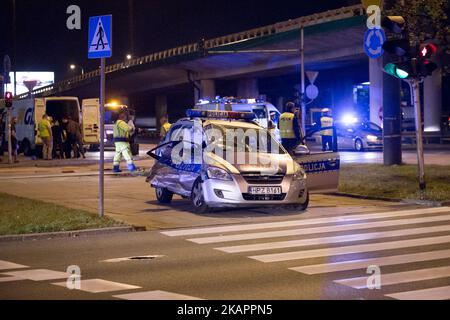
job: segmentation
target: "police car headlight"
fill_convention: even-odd
[[[377,136],[371,135],[367,135],[366,137],[368,141],[377,141],[378,137],[377,139]]]
[[[293,177],[294,180],[302,180],[306,179],[306,174],[304,170],[299,164],[295,163],[295,169]]]
[[[225,170],[217,167],[208,167],[207,170],[207,175],[209,179],[215,179],[227,181],[231,181],[232,179],[231,175]]]

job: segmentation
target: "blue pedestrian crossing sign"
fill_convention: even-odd
[[[88,44],[88,58],[90,59],[107,58],[112,56],[112,15],[106,15],[100,16],[90,17],[89,21]]]
[[[372,59],[376,59],[381,57],[384,54],[383,45],[386,40],[386,36],[384,30],[380,28],[373,28],[366,31],[364,38],[364,49],[368,57]]]

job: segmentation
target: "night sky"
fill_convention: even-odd
[[[136,56],[147,54],[159,50],[197,41],[203,37],[207,38],[219,36],[322,11],[357,3],[360,1],[342,0],[289,1],[233,0],[224,1],[208,0],[178,0],[48,0],[16,0],[17,14],[17,71],[55,71],[57,80],[72,75],[67,66],[71,63],[82,65],[86,72],[97,67],[98,61],[87,60],[87,24],[89,16],[105,14],[112,14],[114,30],[113,40],[114,50],[113,58],[106,61],[109,64],[121,61],[131,49],[129,18],[129,3],[132,2],[134,10],[134,37],[135,49],[132,53]],[[6,53],[12,55],[12,0],[1,0],[0,19],[0,63]],[[81,7],[82,30],[67,30],[66,25],[67,16],[66,8],[73,3]]]

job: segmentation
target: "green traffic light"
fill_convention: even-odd
[[[406,71],[399,68],[393,63],[389,63],[385,65],[384,70],[386,73],[391,75],[400,79],[405,79],[409,77],[409,73]]]

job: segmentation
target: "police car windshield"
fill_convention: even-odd
[[[224,125],[218,125],[214,124],[205,128],[207,144],[212,144],[214,147],[219,148],[225,151],[229,151],[250,153],[254,152],[265,153],[285,154],[284,150],[280,146],[280,145],[266,129],[250,127],[250,128],[242,126]]]

